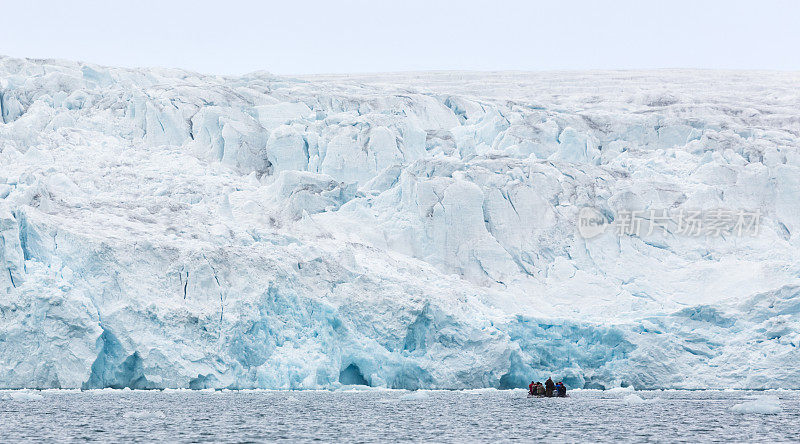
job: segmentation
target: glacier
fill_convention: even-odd
[[[448,72],[280,77],[262,71],[237,77],[206,75],[175,69],[123,69],[68,61],[0,58],[0,388],[225,388],[328,389],[351,385],[411,389],[515,388],[552,375],[573,388],[800,388],[800,87],[800,73],[690,70],[525,73]],[[588,206],[610,215],[617,210],[748,208],[762,215],[758,236],[687,237],[668,230],[647,236],[606,233],[594,239],[582,239],[577,230],[578,211]]]

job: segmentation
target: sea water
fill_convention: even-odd
[[[489,389],[470,391],[341,390],[337,391],[142,391],[116,390],[80,391],[0,391],[0,442],[40,441],[218,442],[309,441],[365,442],[418,441],[453,442],[564,441],[574,442],[663,441],[676,442],[743,441],[800,442],[800,392],[786,391],[758,392],[736,391],[572,391],[569,398],[527,398],[524,390],[501,391]],[[770,415],[737,413],[732,407],[761,397],[779,403],[779,412]]]

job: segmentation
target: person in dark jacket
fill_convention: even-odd
[[[545,383],[545,396],[548,397],[553,397],[553,393],[555,388],[555,385],[551,378],[549,377]]]
[[[566,388],[562,381],[561,383],[560,380],[556,385],[556,389],[557,397],[566,397]]]

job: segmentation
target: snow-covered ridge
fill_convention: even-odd
[[[285,78],[259,73],[238,77],[205,76],[180,70],[108,68],[71,62],[0,58],[0,387],[67,387],[316,388],[352,384],[406,388],[518,387],[552,373],[572,387],[800,387],[800,288],[797,246],[800,227],[800,73],[686,71],[562,73],[431,73]],[[749,209],[763,215],[759,236],[689,237],[672,232],[644,236],[607,234],[585,241],[576,231],[577,212],[588,205],[610,214],[621,209]]]

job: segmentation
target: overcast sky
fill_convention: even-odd
[[[608,1],[508,1],[364,0],[326,1],[160,0],[112,1],[0,0],[0,54],[22,57],[63,58],[109,65],[181,67],[207,73],[236,74],[259,70],[285,74],[435,70],[530,70],[649,68],[719,68],[800,70],[800,0],[725,1],[710,0]]]

